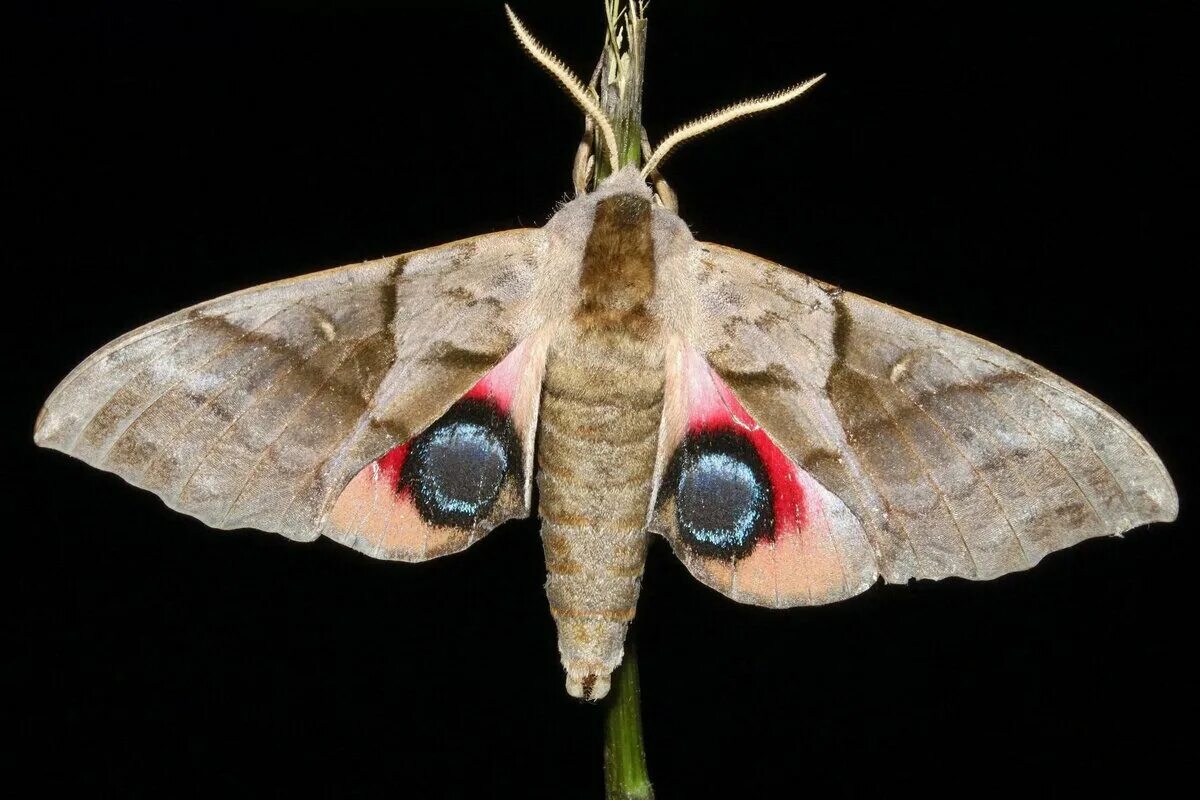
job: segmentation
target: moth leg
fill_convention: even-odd
[[[673,213],[677,214],[679,210],[677,196],[663,177],[655,171],[650,176],[652,180],[656,199],[667,209]]]
[[[583,135],[576,152],[572,169],[572,180],[577,198],[587,192],[594,164],[593,150],[595,125],[591,117],[585,117],[585,126]]]
[[[654,190],[656,198],[660,201],[663,206],[672,212],[678,214],[678,201],[676,195],[659,171],[655,169],[649,174]],[[641,144],[643,159],[648,154],[654,152],[644,125],[641,130]]]
[[[590,115],[584,114],[585,126],[583,136],[577,149],[572,170],[572,179],[577,198],[585,194],[592,176],[595,162],[594,153],[595,122]],[[588,85],[590,91],[596,95],[603,62],[603,55],[594,69]]]

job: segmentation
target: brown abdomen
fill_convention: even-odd
[[[635,610],[646,553],[646,520],[650,503],[663,399],[663,353],[657,323],[645,310],[653,288],[653,255],[650,243],[649,204],[642,198],[625,195],[602,200],[586,250],[580,284],[582,301],[574,319],[556,337],[547,354],[537,447],[539,503],[548,573],[547,594],[558,628],[560,653],[567,672],[567,691],[574,696],[595,699],[607,694],[610,674],[621,661],[625,634]]]

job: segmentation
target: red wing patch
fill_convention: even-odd
[[[687,370],[688,386],[688,409],[686,439],[726,439],[752,457],[744,460],[754,469],[761,471],[760,477],[770,491],[772,524],[761,535],[772,542],[790,535],[798,535],[810,518],[821,515],[820,503],[812,491],[806,491],[804,484],[812,479],[785,455],[745,409],[725,383],[698,354],[691,353]]]

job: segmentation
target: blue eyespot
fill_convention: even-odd
[[[424,443],[425,475],[431,479],[431,493],[434,503],[447,513],[475,515],[487,499],[495,494],[506,472],[507,460],[502,444],[496,436],[479,424],[461,423],[436,430]]]
[[[693,538],[721,548],[741,547],[752,534],[757,511],[761,499],[762,489],[749,466],[725,453],[703,453],[681,473],[676,501],[683,510]]]
[[[773,526],[769,482],[755,448],[744,438],[731,431],[701,433],[689,437],[677,452],[673,460],[675,515],[682,543],[695,553],[706,557],[739,558],[749,554],[761,539],[770,536]]]
[[[514,463],[519,462],[516,440],[508,420],[487,404],[476,401],[463,401],[456,405],[441,419],[415,439],[402,471],[401,483],[411,487],[415,504],[423,519],[430,524],[471,527],[487,516],[499,496],[500,491]]]

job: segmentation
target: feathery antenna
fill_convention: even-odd
[[[641,173],[644,178],[650,175],[662,162],[673,149],[683,142],[712,130],[736,119],[780,106],[796,98],[825,77],[824,73],[784,91],[740,102],[719,110],[679,127],[666,137],[648,158]]]
[[[576,75],[559,59],[533,37],[524,26],[509,6],[505,3],[505,9],[518,40],[531,56],[545,68],[563,87],[584,112],[594,120],[601,133],[609,159],[611,172],[615,172],[619,170],[617,140],[611,124],[587,89]]]

